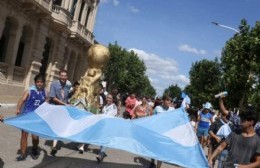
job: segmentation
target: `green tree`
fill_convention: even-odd
[[[110,91],[114,88],[118,89],[120,93],[128,93],[133,92],[141,96],[143,95],[148,96],[153,96],[156,94],[154,89],[150,83],[149,79],[148,78],[145,74],[146,70],[146,67],[143,61],[139,59],[139,57],[132,51],[130,52],[120,46],[116,43],[114,44],[109,44],[110,56],[111,54],[110,59],[107,65],[104,70],[105,81],[107,81],[107,87],[108,91]]]
[[[255,102],[257,106],[256,100],[260,99],[259,91],[260,68],[260,22],[256,22],[255,28],[250,29],[250,27],[245,19],[243,19],[239,27],[240,33],[234,35],[226,44],[223,50],[221,60],[221,64],[223,71],[223,78],[225,82],[226,87],[229,93],[228,102],[231,107],[235,107],[239,106],[240,108],[245,106],[249,102]]]
[[[219,82],[221,78],[220,64],[216,58],[214,61],[210,61],[205,59],[198,62],[193,63],[191,69],[189,73],[190,77],[190,85],[185,88],[184,90],[190,97],[192,101],[192,105],[196,106],[197,107],[201,107],[203,103],[207,102],[205,101],[210,101],[211,103],[216,105],[215,102],[214,94],[215,94],[220,91],[220,86]]]
[[[172,98],[176,98],[174,97],[180,98],[181,93],[182,91],[180,87],[176,84],[175,85],[171,85],[166,89],[164,91],[163,95],[167,95],[171,97]]]

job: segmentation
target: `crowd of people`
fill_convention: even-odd
[[[219,168],[228,168],[232,167],[241,168],[260,167],[260,124],[257,115],[252,106],[247,108],[234,111],[227,110],[224,104],[224,96],[218,96],[219,106],[219,112],[213,109],[211,103],[206,102],[200,110],[195,110],[185,106],[186,111],[190,118],[190,122],[194,129],[197,135],[202,148],[206,148],[209,150],[206,154],[210,168],[217,164]],[[116,89],[114,89],[108,94],[100,84],[98,99],[98,107],[101,113],[107,115],[116,117],[120,115],[121,107],[125,103],[125,110],[123,113],[123,119],[137,119],[154,115],[159,115],[165,112],[172,111],[181,106],[181,101],[175,101],[170,97],[166,95],[161,98],[152,99],[144,96],[137,99],[135,93],[131,93],[124,102]],[[68,81],[68,71],[62,70],[59,74],[59,79],[52,82],[50,88],[49,93],[45,88],[45,78],[41,75],[36,75],[34,79],[35,84],[25,91],[16,108],[16,115],[25,114],[33,111],[43,103],[47,101],[51,104],[56,105],[70,105],[70,99],[76,91],[80,84],[77,81],[72,84]],[[20,143],[21,153],[15,160],[22,161],[26,159],[26,154],[28,133],[22,130]],[[32,135],[32,140],[33,146],[31,152],[32,159],[37,159],[39,155],[38,147],[39,141],[39,136]],[[98,163],[102,162],[106,155],[104,146],[100,146],[100,151],[96,157]],[[55,156],[57,152],[57,140],[53,140],[50,153],[51,155]],[[152,158],[149,168],[160,168],[163,162],[159,161],[155,165],[155,160]],[[83,154],[85,144],[79,144],[78,148],[79,153]]]

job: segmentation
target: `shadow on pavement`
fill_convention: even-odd
[[[116,163],[106,162],[105,160],[101,163],[97,163],[97,162],[92,160],[79,158],[67,157],[57,157],[49,156],[46,150],[42,149],[41,150],[41,155],[44,154],[42,161],[42,162],[35,166],[33,167],[36,168],[139,168],[148,167],[149,163],[150,162],[146,160],[138,157],[139,162],[137,162],[143,164],[141,165],[135,165],[120,163]]]
[[[4,167],[4,163],[1,157],[0,159],[0,167]]]

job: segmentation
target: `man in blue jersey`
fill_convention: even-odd
[[[204,107],[202,111],[198,114],[198,121],[195,127],[195,128],[197,131],[197,135],[199,138],[201,144],[203,149],[205,147],[207,143],[207,139],[209,135],[208,132],[210,125],[213,121],[213,117],[210,111],[212,107],[211,103],[207,102]]]
[[[25,91],[22,97],[18,103],[17,106],[16,111],[16,115],[24,115],[32,112],[43,103],[46,101],[47,95],[45,88],[44,90],[44,85],[45,81],[44,77],[40,75],[36,75],[34,79],[35,85],[31,86],[29,90]],[[18,161],[22,161],[26,159],[26,155],[27,143],[28,133],[22,130],[21,139],[20,141],[21,153],[16,159]],[[39,141],[39,137],[34,135],[32,135],[32,142],[33,146],[32,148],[31,155],[33,159],[37,159],[39,155],[38,148]]]
[[[68,72],[65,70],[61,70],[59,74],[59,80],[53,81],[50,88],[50,92],[49,96],[50,98],[50,102],[51,104],[60,105],[66,105],[68,104],[69,94],[71,88],[71,84],[69,80],[68,82]],[[57,152],[57,147],[56,149],[57,143],[59,141],[55,140],[54,139],[53,144],[51,150],[51,155],[55,156]]]

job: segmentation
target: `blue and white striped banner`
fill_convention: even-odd
[[[94,115],[91,113],[75,108],[76,107],[51,105],[47,103],[45,103],[35,110],[35,111],[28,114],[6,119],[4,122],[8,124],[44,138],[61,140],[98,145],[126,151],[139,155],[152,158],[185,167],[198,168],[208,167],[207,160],[190,123],[187,115],[181,108],[170,112],[167,112],[149,117],[133,120],[127,120],[120,118],[112,117],[105,115]]]

